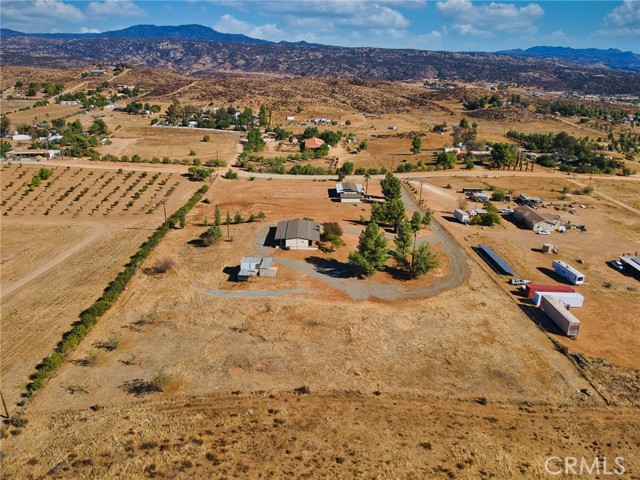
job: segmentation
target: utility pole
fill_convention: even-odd
[[[423,182],[420,182],[420,190],[419,201],[418,206],[421,207],[422,205],[422,198]]]
[[[167,219],[166,208],[166,204],[167,200],[165,199],[162,200],[158,203],[163,205],[164,216],[164,220],[166,224]]]

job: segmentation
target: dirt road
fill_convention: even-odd
[[[0,299],[5,300],[15,291],[27,283],[33,280],[61,263],[83,249],[90,245],[102,236],[107,231],[107,227],[104,223],[94,222],[89,223],[95,230],[90,235],[47,262],[28,274],[16,281],[3,287],[0,291]],[[69,222],[60,222],[64,224]]]

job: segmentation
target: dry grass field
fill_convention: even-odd
[[[547,479],[544,462],[549,455],[606,458],[610,469],[615,457],[623,457],[627,478],[640,478],[640,372],[637,309],[640,299],[637,281],[608,267],[606,261],[640,249],[639,182],[609,177],[574,177],[537,168],[532,174],[460,170],[415,174],[411,186],[423,182],[423,198],[439,222],[420,231],[419,241],[431,241],[441,265],[419,280],[407,280],[392,266],[365,280],[355,278],[347,262],[371,205],[331,202],[334,179],[216,178],[205,198],[188,213],[185,228],[170,230],[119,297],[37,395],[16,407],[30,373],[87,306],[91,304],[163,218],[163,200],[171,214],[201,185],[185,180],[186,166],[115,164],[68,158],[36,165],[3,164],[0,208],[2,317],[1,360],[2,391],[12,413],[29,422],[1,427],[0,478],[130,479],[157,478],[374,478]],[[338,128],[368,142],[368,149],[355,155],[338,146],[331,154],[359,166],[391,169],[403,162],[431,161],[434,152],[451,143],[451,128],[465,116],[479,123],[479,137],[502,142],[508,128],[534,133],[565,131],[580,136],[599,134],[553,117],[471,114],[461,107],[458,91],[433,92],[417,84],[261,76],[202,79],[136,68],[116,80],[145,89],[141,101],[167,106],[173,100],[197,106],[272,107],[274,122],[299,134],[314,117],[331,117]],[[100,154],[233,162],[241,148],[239,133],[150,127],[150,117],[97,110],[74,116],[87,128],[96,117],[108,123],[111,144],[98,147]],[[574,215],[559,210],[562,217],[588,229],[540,237],[507,221],[495,228],[464,226],[449,219],[462,198],[462,186],[492,186],[543,198],[555,205],[574,200],[586,205]],[[480,242],[492,245],[522,276],[537,282],[561,283],[550,270],[554,257],[576,264],[587,276],[584,307],[574,311],[583,324],[577,341],[560,337],[503,278],[499,278],[470,248]],[[265,236],[280,220],[304,217],[341,223],[346,246],[334,251],[287,251],[263,245]],[[266,213],[263,222],[222,225],[224,237],[206,249],[196,239],[214,219],[215,206],[232,216]],[[240,283],[234,280],[241,257],[272,255],[278,275]],[[80,70],[51,71],[39,77],[81,87]],[[12,123],[55,114],[49,106],[11,114]],[[36,70],[12,68],[3,73],[3,89]],[[589,183],[596,192],[559,201],[563,187],[576,190]],[[31,189],[28,184],[42,166],[53,169],[53,176]],[[411,137],[423,135],[423,153],[410,155]],[[542,255],[538,250],[547,240],[558,246],[559,255]],[[445,136],[432,133],[433,125],[446,122],[450,128]],[[378,179],[369,181],[369,194],[381,195]],[[171,266],[162,274],[153,268],[165,261]],[[266,155],[283,155],[270,143]]]
[[[2,221],[0,225],[2,273],[2,365],[3,393],[10,404],[16,403],[36,364],[50,352],[62,335],[77,318],[78,314],[98,297],[106,285],[124,265],[129,257],[163,219],[163,209],[159,202],[166,199],[168,212],[174,212],[197,187],[175,173],[159,173],[136,171],[119,173],[115,170],[87,169],[48,165],[54,174],[31,191],[27,186],[42,167],[16,164],[2,166]],[[152,184],[147,184],[157,174]]]
[[[450,218],[449,229],[470,246],[482,243],[492,246],[523,277],[538,283],[564,283],[552,272],[551,261],[560,258],[586,274],[587,282],[576,289],[586,297],[584,307],[575,311],[576,316],[583,322],[578,340],[572,341],[558,335],[558,340],[571,349],[593,357],[605,359],[626,367],[640,370],[640,360],[636,352],[640,349],[640,338],[634,333],[640,325],[635,313],[640,302],[640,291],[637,280],[624,275],[608,266],[606,262],[629,252],[634,253],[640,250],[640,219],[633,213],[609,202],[587,195],[572,195],[569,200],[560,200],[563,187],[568,187],[572,191],[579,187],[564,175],[558,174],[551,177],[535,178],[525,175],[490,178],[456,177],[444,176],[426,179],[431,184],[437,186],[450,195],[462,199],[464,195],[456,193],[463,187],[487,187],[492,185],[500,189],[537,196],[554,205],[562,205],[575,201],[589,208],[576,208],[576,215],[549,207],[542,210],[560,214],[563,221],[587,226],[587,233],[571,230],[564,234],[554,233],[548,237],[536,235],[530,231],[522,229],[509,221],[491,229],[462,225],[451,219],[452,208],[457,208],[455,197],[444,204],[441,197],[425,189],[425,195],[430,204],[439,205],[439,213]],[[639,182],[620,180],[615,183],[623,201],[624,193],[640,190]],[[540,251],[545,242],[553,243],[559,250],[559,255],[543,255]],[[576,263],[579,258],[585,260],[583,265]],[[526,300],[518,301],[526,309]],[[443,189],[450,184],[452,189]]]
[[[284,393],[195,398],[179,397],[164,401],[44,414],[35,417],[20,435],[6,442],[9,461],[4,463],[2,477],[6,478],[115,479],[173,478],[178,479],[209,478],[275,479],[279,478],[476,479],[488,478],[540,480],[559,477],[545,473],[544,462],[550,455],[583,457],[591,464],[596,454],[601,461],[606,458],[608,472],[613,472],[615,457],[623,457],[624,479],[639,476],[640,424],[636,410],[550,406],[525,402],[518,406],[437,400],[429,397],[394,396],[383,392],[380,396],[352,394],[339,396],[312,392],[309,396]],[[552,473],[563,465],[556,460],[550,463]]]

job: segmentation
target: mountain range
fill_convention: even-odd
[[[556,58],[591,65],[602,65],[607,67],[640,72],[640,55],[630,51],[625,52],[617,49],[608,49],[604,50],[591,48],[587,49],[576,49],[565,47],[536,46],[524,50],[518,49],[495,52],[499,54],[514,56],[524,56],[542,58]]]
[[[33,33],[29,34],[8,29],[0,29],[0,38],[6,38],[23,36],[56,39],[79,39],[102,38],[177,39],[220,42],[234,42],[252,44],[275,44],[276,42],[253,38],[240,34],[229,34],[219,32],[209,27],[196,24],[173,26],[161,26],[140,24],[119,30],[96,33]],[[284,44],[312,45],[309,42],[278,42]]]
[[[488,53],[476,52],[472,53],[362,47],[338,47],[303,43],[271,42],[240,35],[225,34],[200,25],[168,26],[138,25],[112,32],[77,34],[28,34],[0,28],[0,38],[3,64],[59,67],[126,62],[134,65],[168,69],[183,74],[197,76],[212,76],[243,72],[331,78],[340,77],[355,77],[389,80],[408,80],[437,79],[443,81],[475,82],[479,81],[513,83],[546,89],[602,94],[637,93],[640,82],[640,61],[635,53],[616,50],[580,50],[556,47],[534,47],[530,49]]]

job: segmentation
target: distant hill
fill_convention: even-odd
[[[22,36],[55,39],[81,39],[104,38],[157,39],[177,39],[220,42],[230,42],[254,44],[270,44],[274,42],[253,38],[239,34],[228,34],[219,32],[211,28],[201,25],[193,24],[191,25],[172,26],[136,25],[120,30],[97,33],[37,33],[29,34],[7,29],[0,29],[0,37],[6,38]]]
[[[584,64],[595,65],[602,65],[610,68],[614,68],[640,72],[640,55],[630,51],[625,52],[617,49],[576,49],[565,47],[535,46],[525,50],[519,49],[510,50],[495,52],[498,54],[514,56],[522,56],[542,58],[556,58]]]
[[[572,49],[547,50],[515,51],[499,54],[390,49],[362,47],[352,48],[285,42],[275,43],[239,35],[224,34],[200,25],[170,26],[138,25],[117,31],[88,34],[27,34],[5,29],[0,30],[3,65],[18,65],[52,67],[81,66],[125,62],[133,65],[164,69],[186,75],[208,77],[246,72],[329,78],[343,77],[386,80],[419,81],[426,79],[469,82],[501,82],[552,90],[562,90],[605,95],[610,94],[637,93],[640,82],[640,70],[631,69],[633,58],[626,52],[619,52],[621,58],[625,58],[627,71],[609,66],[594,54],[577,59],[567,57]]]

